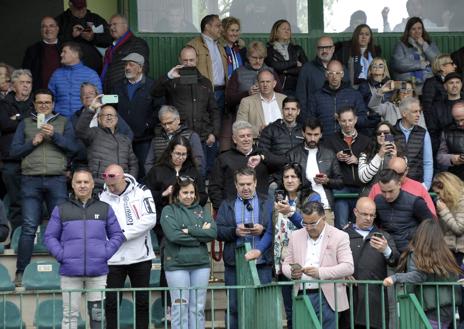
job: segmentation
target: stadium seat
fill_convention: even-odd
[[[15,287],[9,275],[8,271],[4,265],[0,264],[0,291],[14,291],[15,289]]]
[[[134,318],[134,305],[132,301],[124,298],[121,303],[119,311],[119,329],[129,329],[133,328]]]
[[[16,329],[25,328],[25,324],[22,320],[20,312],[17,306],[13,303],[9,301],[2,301],[0,304],[0,329]]]
[[[52,260],[43,260],[39,261],[34,261],[28,264],[23,274],[22,282],[25,289],[28,290],[53,290],[60,289],[59,265],[56,261]]]
[[[49,253],[47,248],[43,243],[43,237],[45,232],[46,226],[46,224],[41,224],[38,228],[36,235],[36,239],[34,241],[34,246],[33,253],[36,254],[47,254]],[[13,248],[16,254],[17,252],[18,254],[18,249],[19,241],[21,233],[21,227],[17,227],[13,233],[11,240],[11,248]]]
[[[39,303],[35,315],[34,320],[34,324],[37,329],[52,329],[61,328],[61,324],[63,317],[63,304],[61,299],[48,299]],[[85,329],[85,323],[79,314],[78,323],[78,329]]]
[[[153,303],[151,309],[151,321],[155,328],[163,328],[164,326],[164,315],[165,311],[164,310],[164,306],[161,298],[157,298]]]

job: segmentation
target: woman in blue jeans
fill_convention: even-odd
[[[216,225],[211,216],[198,202],[199,198],[198,190],[194,179],[189,176],[179,176],[173,187],[171,198],[171,204],[164,208],[161,215],[161,224],[165,237],[164,266],[172,303],[171,308],[171,328],[175,329],[180,328],[185,329],[204,328],[204,310],[206,299],[206,293],[210,272],[210,261],[207,243],[217,238]],[[195,289],[199,287],[203,289]]]

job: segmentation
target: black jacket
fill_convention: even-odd
[[[324,145],[331,149],[335,153],[346,149],[350,149],[352,153],[358,158],[362,152],[365,152],[367,148],[370,143],[370,138],[367,137],[359,133],[356,138],[352,141],[351,147],[344,141],[342,133],[338,132],[333,135],[329,136],[324,141]],[[347,163],[339,161],[339,164],[343,179],[344,186],[360,187],[364,184],[360,180],[358,174],[358,165],[356,164],[348,165]]]
[[[42,68],[45,58],[43,58],[43,49],[45,45],[43,41],[39,41],[27,48],[23,59],[21,68],[28,69],[31,71],[33,77],[32,88],[32,92],[40,88],[48,88],[48,81],[42,81]],[[60,61],[60,56],[62,45],[61,41],[59,39],[56,45],[58,64]]]
[[[295,92],[299,74],[302,66],[297,66],[297,61],[304,65],[308,60],[302,47],[298,45],[290,43],[288,46],[289,60],[285,60],[283,56],[279,52],[274,49],[273,45],[269,44],[267,46],[267,56],[265,60],[266,65],[273,68],[277,73],[279,75],[279,79],[282,85],[284,95],[287,91],[291,91]]]
[[[0,159],[4,160],[12,160],[9,156],[10,147],[19,122],[24,118],[29,116],[34,110],[32,96],[27,100],[23,102],[18,102],[15,98],[15,93],[9,93],[4,99],[0,100]],[[15,115],[17,116],[15,121],[10,118]]]
[[[424,200],[420,197],[411,194],[403,190],[401,190],[398,196],[393,202],[389,203],[382,194],[377,195],[374,200],[377,208],[376,223],[383,229],[391,235],[394,240],[399,252],[403,252],[412,238],[419,224],[424,220],[434,217],[428,208]]]
[[[213,168],[209,178],[209,196],[214,208],[218,209],[221,203],[225,199],[230,199],[236,196],[236,190],[234,180],[234,174],[236,170],[247,166],[248,156],[242,153],[235,148],[233,148],[228,151],[224,152],[217,157]],[[269,175],[279,170],[285,163],[285,157],[276,156],[264,150],[253,148],[251,155],[259,154],[263,154],[265,158],[255,169],[257,177],[257,186],[256,190],[258,195],[262,196],[266,196],[268,192],[269,180]]]
[[[157,80],[154,85],[153,94],[154,97],[165,97],[167,104],[175,106],[180,115],[181,123],[185,123],[187,127],[198,133],[202,141],[206,140],[209,134],[214,134],[217,138],[220,133],[221,118],[219,110],[215,100],[213,88],[211,82],[197,70],[198,79],[196,84],[182,84],[180,78],[170,79],[166,75]]]
[[[304,140],[302,133],[302,124],[298,123],[292,128],[288,128],[283,119],[278,119],[267,126],[262,130],[259,139],[259,147],[272,153],[281,156],[297,145],[301,144]]]
[[[370,280],[381,281],[387,277],[387,266],[396,266],[399,256],[399,254],[394,241],[387,232],[379,229],[375,226],[365,239],[354,229],[352,224],[343,230],[348,233],[350,240],[350,246],[353,256],[355,268],[353,276],[356,280]],[[369,285],[368,291],[370,327],[375,328],[382,328],[382,314],[378,310],[381,304],[381,291],[382,287],[378,285]],[[354,316],[355,325],[359,325],[366,326],[366,294],[366,284],[354,286],[353,296]],[[378,232],[382,233],[392,251],[390,256],[387,260],[383,254],[371,247],[370,240],[374,232]],[[388,305],[387,293],[385,293],[384,305]],[[385,317],[388,321],[388,307],[385,307],[386,311]]]
[[[93,69],[99,74],[101,73],[102,65],[102,56],[96,47],[106,48],[111,45],[112,41],[113,41],[109,31],[108,25],[105,19],[87,9],[87,13],[84,17],[80,18],[73,16],[70,9],[67,10],[55,18],[59,26],[59,39],[64,42],[73,41],[79,43],[83,53],[82,62],[87,66]],[[87,41],[80,36],[76,38],[72,37],[73,26],[79,24],[86,28],[88,23],[92,23],[96,27],[101,26],[103,29],[103,33],[94,33],[93,40]]]
[[[119,95],[117,107],[118,114],[126,121],[131,129],[134,133],[134,142],[147,141],[151,140],[153,133],[156,117],[156,113],[157,105],[154,98],[150,95],[155,81],[145,76],[144,76],[141,81],[134,94],[132,99],[129,99],[127,88],[129,82],[125,79],[115,84],[110,93]]]
[[[319,145],[316,157],[317,159],[319,172],[326,174],[329,178],[329,182],[323,186],[331,209],[334,209],[334,201],[332,189],[341,189],[343,186],[343,179],[338,161],[334,152],[326,147]],[[300,164],[304,172],[306,171],[308,152],[304,143],[302,143],[290,150],[287,154],[288,162],[295,162]]]

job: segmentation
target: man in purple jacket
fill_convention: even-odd
[[[77,169],[72,178],[72,186],[74,193],[69,200],[54,208],[44,236],[45,243],[50,252],[60,264],[61,286],[62,290],[81,289],[104,289],[106,285],[106,279],[108,271],[107,262],[118,249],[125,239],[113,210],[110,205],[92,197],[94,184],[91,172],[85,169]],[[79,312],[81,296],[80,292],[69,292],[63,291],[63,315],[62,328],[77,328],[77,323]],[[96,291],[87,293],[87,304],[91,329],[101,328],[103,316],[102,305],[103,292]]]

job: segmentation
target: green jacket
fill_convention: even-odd
[[[190,269],[205,268],[210,267],[210,259],[207,246],[207,242],[214,240],[217,235],[216,224],[208,211],[195,202],[190,208],[180,204],[172,204],[165,207],[162,212],[160,222],[165,236],[164,263],[165,270],[169,271]],[[201,228],[205,222],[210,223],[211,227],[208,229]],[[188,233],[181,232],[183,229],[187,229]]]

